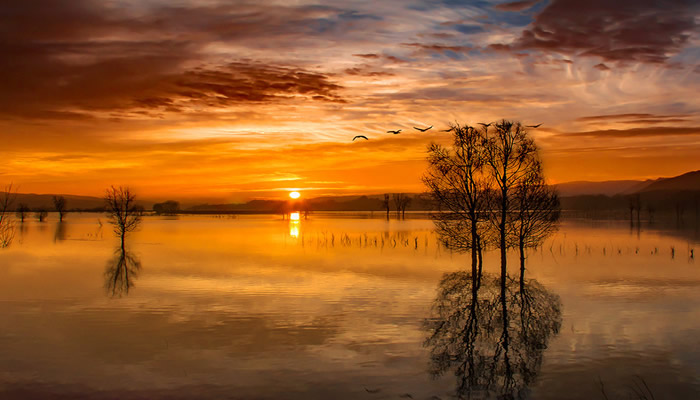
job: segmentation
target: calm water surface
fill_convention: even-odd
[[[0,252],[0,398],[116,399],[203,398],[260,399],[421,399],[454,397],[460,381],[458,370],[447,365],[440,376],[432,376],[431,345],[426,343],[443,275],[468,268],[469,257],[451,253],[438,245],[429,219],[392,220],[349,218],[343,215],[319,216],[293,223],[276,216],[145,218],[141,229],[128,238],[126,254],[117,250],[118,243],[104,217],[98,214],[70,214],[66,222],[25,222],[11,247]],[[697,261],[699,246],[695,239],[654,230],[632,231],[625,223],[564,222],[559,233],[541,248],[529,254],[528,277],[551,298],[560,302],[560,326],[534,352],[522,353],[532,358],[534,378],[524,393],[535,399],[602,399],[601,381],[609,398],[628,398],[641,376],[658,399],[700,399],[700,265]],[[498,272],[496,253],[485,256],[487,272]],[[517,258],[510,263],[516,272]]]

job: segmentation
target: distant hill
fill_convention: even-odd
[[[654,181],[626,180],[615,180],[611,181],[594,182],[590,181],[579,181],[567,182],[555,185],[560,196],[564,197],[588,195],[600,195],[611,196],[635,191],[649,184]]]
[[[675,177],[657,180],[642,188],[637,192],[666,191],[700,191],[700,170],[697,170],[680,175]]]

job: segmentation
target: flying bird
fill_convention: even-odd
[[[358,135],[356,136],[351,140],[354,141],[359,138],[359,139],[363,139],[368,140],[368,138],[366,136],[362,135]]]
[[[402,130],[403,129],[399,129],[397,130],[390,130],[386,132],[388,133],[399,134]]]
[[[415,129],[422,132],[425,132],[431,129],[432,128],[433,128],[432,124],[430,127],[423,129],[415,127],[413,128]]]
[[[533,128],[537,128],[543,124],[541,122],[540,124],[534,125],[528,125],[525,127]]]
[[[443,132],[450,132],[454,130],[456,128],[452,127],[451,128],[444,130],[441,131]]]
[[[478,123],[481,125],[485,128],[487,128],[493,124],[491,123],[486,124],[484,123]]]

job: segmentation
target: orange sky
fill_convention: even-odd
[[[437,131],[453,121],[472,124],[506,118],[544,125],[532,132],[541,150],[550,181],[640,179],[677,175],[700,167],[700,65],[699,6],[685,0],[651,1],[487,1],[461,2],[453,0],[364,2],[207,2],[17,0],[4,5],[0,17],[0,140],[0,183],[14,182],[22,192],[100,195],[111,184],[130,184],[142,197],[231,201],[281,196],[280,190],[298,189],[312,195],[420,191],[426,145],[432,141],[450,142],[448,134]],[[357,134],[367,135],[370,141],[350,141]],[[422,134],[411,127],[436,127]],[[388,129],[404,129],[400,136],[386,133]]]

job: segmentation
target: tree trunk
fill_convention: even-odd
[[[506,246],[506,229],[507,207],[507,190],[502,188],[501,213],[501,219],[499,225],[499,242],[501,261],[501,283],[503,287],[505,287],[507,271]],[[503,185],[505,188],[505,183]]]
[[[476,277],[477,275],[477,267],[478,259],[477,261],[478,248],[477,227],[475,219],[473,218],[473,214],[472,212],[471,231],[471,245],[472,267],[472,275]]]
[[[524,284],[525,262],[525,255],[524,244],[521,238],[519,245],[520,259],[520,289],[521,293],[523,292],[524,288]]]

